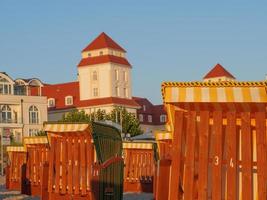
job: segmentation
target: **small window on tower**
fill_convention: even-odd
[[[123,71],[123,79],[126,83],[127,81],[127,72],[125,71]]]
[[[103,51],[100,51],[99,54],[100,56],[103,55]]]
[[[95,82],[98,78],[97,75],[97,71],[93,71],[93,79]]]
[[[119,70],[116,69],[115,72],[115,80],[118,81],[119,79]]]
[[[120,94],[119,93],[119,87],[117,87],[119,86],[115,87],[115,91],[117,98]]]
[[[88,57],[91,57],[91,53],[88,53]]]
[[[93,96],[96,97],[98,96],[98,88],[93,88]]]
[[[127,88],[123,88],[124,97],[127,98],[128,98],[128,92]]]

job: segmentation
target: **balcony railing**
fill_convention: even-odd
[[[1,119],[0,117],[0,123],[9,123],[7,124],[16,123],[14,124],[18,123],[21,123],[21,121],[17,119]]]

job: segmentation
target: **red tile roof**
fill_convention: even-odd
[[[104,56],[99,56],[93,57],[83,58],[78,65],[78,67],[86,66],[90,65],[94,65],[99,64],[106,63],[110,62],[119,64],[124,65],[130,67],[131,67],[131,64],[127,61],[128,60],[122,57],[119,57],[111,55],[102,55]]]
[[[82,52],[93,50],[95,50],[105,48],[112,48],[112,49],[121,51],[126,52],[126,51],[106,34],[106,33],[103,32],[94,40],[85,48],[84,48]]]
[[[130,106],[132,107],[139,108],[140,106],[134,100],[114,97],[100,98],[88,100],[80,100],[79,87],[79,82],[70,82],[66,83],[50,85],[47,85],[42,88],[42,94],[43,96],[47,96],[48,100],[50,98],[54,98],[55,100],[55,104],[56,104],[54,108],[49,108],[50,112],[52,110],[61,110],[73,108],[79,108],[92,106],[105,105],[111,104],[120,105]],[[72,96],[73,98],[73,105],[69,106],[65,105],[65,97],[68,96]]]
[[[220,64],[216,64],[213,69],[204,76],[204,79],[209,78],[223,77],[223,76],[235,79],[236,78],[221,65]]]

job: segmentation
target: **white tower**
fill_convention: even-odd
[[[82,52],[82,58],[78,66],[78,75],[80,94],[80,100],[86,100],[102,98],[113,97],[121,98],[126,99],[132,99],[132,94],[131,65],[127,60],[125,56],[126,52],[123,48],[114,41],[107,35],[105,33],[101,33],[98,37],[89,44]]]

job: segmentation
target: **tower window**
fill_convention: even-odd
[[[100,56],[103,55],[103,51],[100,51],[99,54]]]
[[[123,88],[123,93],[124,97],[128,98],[126,97],[128,97],[128,92],[127,88]]]
[[[125,71],[123,71],[123,79],[126,83],[127,79],[127,72]]]
[[[115,93],[117,97],[120,95],[119,92],[119,87],[117,87],[119,86],[115,87]]]
[[[91,53],[88,53],[88,57],[91,57]]]
[[[96,97],[98,96],[98,88],[93,88],[93,96]]]
[[[93,79],[95,82],[98,78],[97,75],[97,71],[93,71]]]
[[[119,70],[117,68],[115,71],[115,80],[118,81],[119,79]]]

